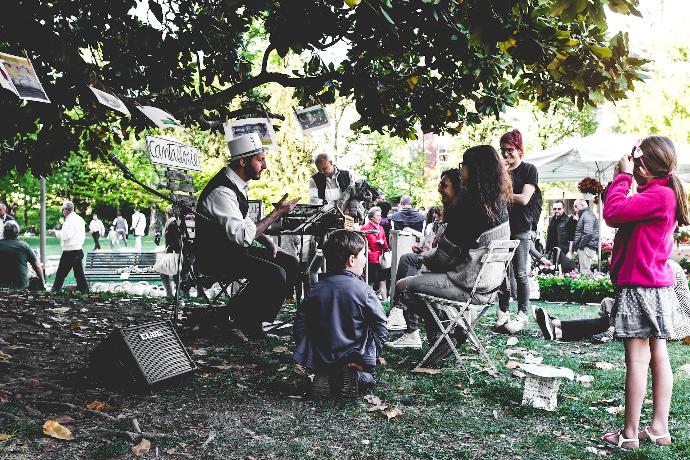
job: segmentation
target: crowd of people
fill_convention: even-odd
[[[441,207],[431,207],[425,215],[415,209],[408,195],[393,204],[374,196],[364,224],[356,230],[337,230],[319,237],[314,256],[303,268],[296,257],[283,251],[268,235],[269,227],[294,209],[300,199],[281,198],[270,213],[255,222],[248,215],[248,182],[259,179],[267,166],[267,151],[256,133],[229,140],[230,162],[209,181],[199,196],[197,211],[208,218],[196,220],[195,265],[198,271],[225,280],[244,279],[244,288],[222,309],[219,324],[234,340],[245,342],[264,336],[263,322],[274,322],[286,298],[291,297],[304,269],[309,280],[308,291],[294,318],[295,362],[314,371],[313,394],[316,398],[351,396],[376,384],[376,363],[386,345],[393,348],[421,348],[424,340],[419,326],[421,318],[428,342],[434,343],[442,332],[420,295],[487,304],[497,301],[495,329],[515,335],[525,327],[531,315],[528,271],[530,254],[538,261],[569,271],[576,263],[581,273],[590,273],[599,245],[599,221],[583,198],[574,201],[575,216],[568,216],[563,200],[553,201],[546,236],[547,259],[534,245],[543,199],[536,167],[525,161],[522,134],[514,129],[500,137],[500,151],[487,144],[466,149],[459,166],[442,172],[438,188]],[[689,224],[687,198],[675,171],[677,160],[672,142],[654,135],[643,140],[630,154],[623,155],[604,194],[603,217],[608,225],[618,229],[613,246],[610,277],[615,287],[615,298],[603,300],[600,318],[567,321],[549,316],[545,308],[537,308],[534,316],[546,340],[577,340],[593,336],[624,340],[627,370],[624,428],[603,438],[606,442],[621,447],[635,447],[641,438],[657,444],[669,444],[668,421],[673,381],[665,341],[690,336],[690,300],[685,272],[669,259],[675,226]],[[53,289],[59,291],[66,274],[73,269],[79,290],[88,290],[82,266],[85,223],[68,200],[63,206],[64,224],[57,234],[63,249]],[[338,168],[327,153],[315,157],[316,172],[309,181],[309,203],[342,206],[356,185],[350,172]],[[33,266],[41,285],[44,281],[40,265],[26,243],[16,240],[20,228],[0,204],[4,239],[0,241],[0,256],[10,255],[25,267],[10,274],[7,263],[0,264],[0,277],[11,279],[16,287],[27,287],[26,265]],[[492,241],[511,239],[519,242],[507,271],[497,267],[489,269],[479,286],[476,282],[483,255]],[[410,253],[400,255],[394,275],[390,270],[390,237],[392,230],[406,230],[420,237]],[[451,346],[466,340],[467,330],[457,326],[448,342],[442,342],[420,365],[435,366],[451,354]],[[638,430],[649,366],[652,370],[654,410],[652,424],[642,431]],[[164,232],[167,252],[179,252],[176,218],[169,208]],[[110,231],[126,243],[127,221],[119,214]],[[105,227],[95,214],[89,226],[97,249]],[[131,219],[139,249],[145,218],[137,210]],[[389,282],[395,285],[390,314],[386,317],[381,302],[387,299]],[[517,314],[510,316],[510,298],[517,300]],[[386,341],[389,331],[404,331],[394,340]],[[172,293],[169,277],[165,289]],[[638,192],[629,192],[634,181]]]

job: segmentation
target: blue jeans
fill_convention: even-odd
[[[516,239],[521,241],[516,250],[510,268],[514,275],[517,287],[517,292],[518,310],[526,314],[528,309],[529,301],[529,289],[527,269],[527,260],[529,255],[531,240],[529,231],[518,233],[511,235],[511,239]],[[499,308],[504,312],[508,311],[510,299],[510,287],[503,285],[498,295],[499,301]]]

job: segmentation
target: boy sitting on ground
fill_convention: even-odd
[[[324,399],[330,397],[355,397],[359,390],[375,385],[375,365],[387,335],[387,318],[378,299],[370,286],[360,279],[366,264],[365,241],[359,234],[348,230],[337,230],[330,235],[323,248],[328,268],[327,277],[312,288],[307,299],[299,305],[293,327],[296,347],[293,357],[297,363],[315,372],[312,393],[315,399]]]

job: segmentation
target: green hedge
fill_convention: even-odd
[[[604,297],[614,297],[614,288],[608,276],[599,274],[592,276],[587,276],[571,275],[569,274],[562,277],[550,275],[537,277],[540,289],[540,296],[541,300],[564,302],[587,303],[599,303]]]

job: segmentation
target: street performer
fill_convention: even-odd
[[[274,321],[289,291],[294,285],[298,271],[297,259],[281,251],[264,233],[271,224],[294,208],[300,198],[288,200],[287,193],[282,197],[270,214],[255,223],[247,217],[248,207],[247,193],[249,180],[258,180],[266,167],[266,151],[258,134],[253,133],[232,139],[228,143],[231,158],[228,165],[219,171],[209,182],[201,193],[196,210],[211,219],[196,219],[196,262],[199,270],[205,274],[245,278],[248,284],[240,294],[233,298],[226,311],[234,320],[234,332],[237,338],[244,341],[245,337],[256,338],[263,336],[261,321]],[[261,243],[265,248],[253,247],[253,241]]]
[[[344,195],[347,189],[354,186],[354,181],[349,171],[339,169],[333,162],[331,156],[326,153],[321,153],[316,156],[314,161],[317,171],[311,178],[309,182],[309,203],[323,205],[333,203],[342,210],[344,203]],[[318,272],[322,265],[324,260],[322,252],[320,248],[323,246],[323,238],[318,241],[318,249],[309,266],[309,284],[312,286],[318,282]]]

